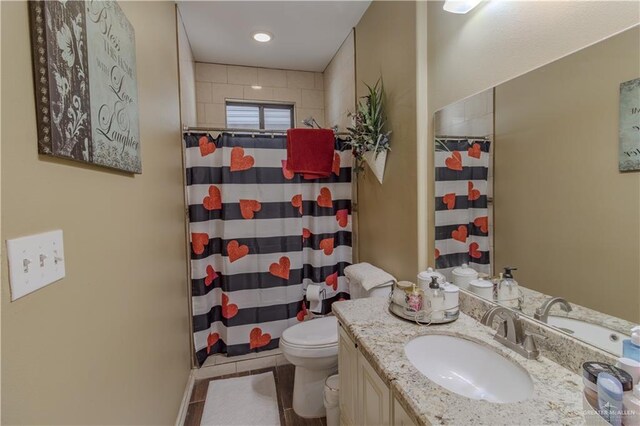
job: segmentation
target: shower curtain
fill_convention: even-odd
[[[435,252],[436,268],[451,280],[451,269],[466,263],[479,272],[491,273],[490,264],[489,221],[487,203],[487,186],[490,141],[485,139],[453,138],[436,138],[435,149],[435,197]]]
[[[207,134],[184,133],[185,163],[191,258],[192,307],[195,351],[200,366],[210,354],[225,353],[230,356],[277,348],[282,331],[305,318],[307,304],[303,303],[304,290],[309,283],[320,284],[326,291],[326,298],[322,303],[323,313],[328,313],[332,302],[349,298],[344,270],[351,262],[351,152],[341,150],[344,141],[337,140],[332,173],[328,178],[306,180],[286,169],[286,136],[223,133],[215,139]]]

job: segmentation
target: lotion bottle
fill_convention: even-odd
[[[635,361],[640,362],[640,326],[636,326],[631,329],[631,338],[623,340],[623,357],[631,359]]]

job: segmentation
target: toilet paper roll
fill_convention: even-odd
[[[318,285],[312,284],[308,284],[306,292],[306,297],[310,304],[309,310],[314,313],[321,313],[322,309],[322,302],[325,298],[326,290],[322,287]]]

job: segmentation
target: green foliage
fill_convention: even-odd
[[[347,128],[351,139],[348,143],[351,148],[356,161],[354,171],[357,173],[363,170],[364,153],[369,152],[376,152],[376,158],[379,153],[390,150],[390,137],[391,131],[386,132],[383,130],[386,123],[386,118],[384,112],[384,88],[380,78],[374,85],[370,86],[365,84],[369,93],[365,96],[361,97],[358,103],[356,112],[348,115],[354,119],[354,126]]]

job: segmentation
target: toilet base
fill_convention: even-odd
[[[295,370],[293,396],[293,409],[296,414],[303,418],[314,418],[325,417],[326,413],[323,400],[324,386],[327,377],[337,372],[337,366],[328,369],[312,370],[302,367],[296,366]]]

